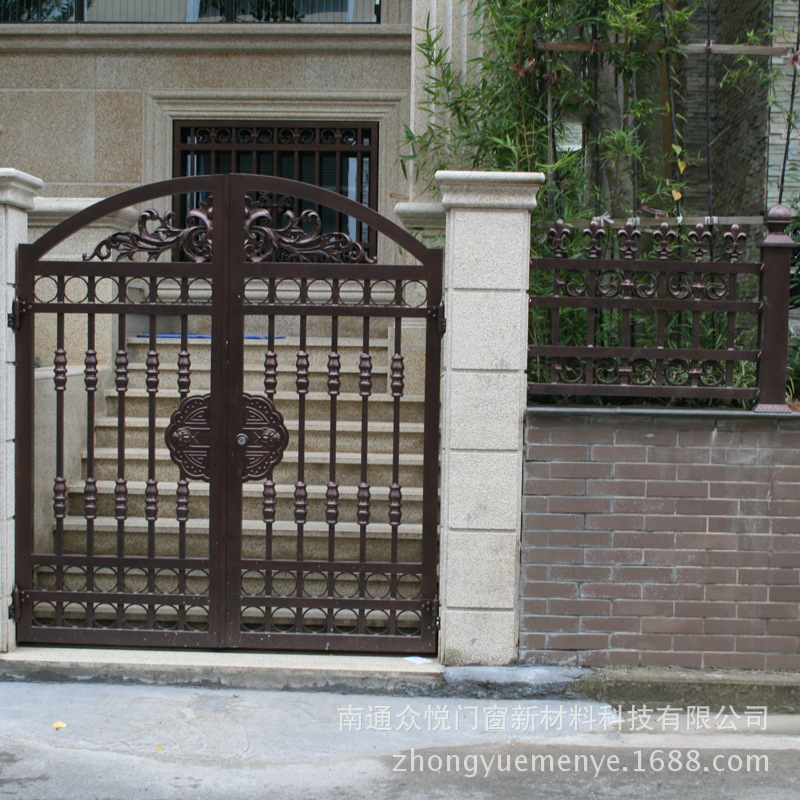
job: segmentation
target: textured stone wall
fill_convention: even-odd
[[[549,664],[668,666],[698,668],[800,669],[800,415],[764,417],[747,412],[610,412],[606,411],[530,409],[527,417],[523,509],[520,658],[524,661]]]
[[[767,205],[778,203],[780,182],[785,151],[787,127],[785,114],[781,107],[788,109],[794,69],[787,56],[772,58],[772,67],[777,73],[774,89],[777,101],[769,110],[768,155],[768,178]],[[773,5],[774,45],[786,45],[787,51],[795,49],[798,21],[798,3],[785,0],[775,0]],[[786,204],[800,200],[800,131],[795,127],[790,136],[788,157],[782,201]],[[794,110],[796,114],[800,108],[800,103],[796,100]]]
[[[686,182],[685,199],[685,214],[708,215],[707,128],[707,97],[712,111],[712,137],[717,89],[714,56],[711,65],[711,79],[707,92],[706,69],[706,56],[702,54],[691,54],[678,62],[681,73],[683,100],[679,110],[685,120],[680,126],[684,138],[683,143],[688,155],[687,161],[689,165],[683,176]],[[687,41],[692,43],[705,42],[708,34],[708,18],[711,17],[711,37],[713,41],[716,34],[716,17],[713,6],[710,15],[708,4],[704,3],[698,6],[692,16],[692,24],[688,32]]]
[[[0,146],[0,164],[43,177],[47,197],[106,197],[131,187],[172,177],[172,126],[175,119],[368,120],[380,123],[379,210],[391,216],[394,202],[390,195],[405,191],[405,182],[397,158],[397,146],[410,113],[411,49],[410,0],[388,5],[381,25],[164,24],[0,25],[0,123],[5,129]]]
[[[716,215],[760,215],[766,210],[767,130],[769,110],[767,84],[760,85],[756,77],[733,85],[720,85],[725,75],[725,67],[735,67],[736,56],[716,56],[715,70],[717,86],[714,113],[712,162],[714,187],[714,209]],[[722,43],[745,42],[748,31],[764,31],[763,21],[772,19],[766,0],[717,0],[716,41]],[[760,57],[759,62],[766,67],[769,59]]]

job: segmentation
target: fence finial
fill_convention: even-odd
[[[792,238],[785,234],[785,229],[791,221],[794,215],[792,211],[784,205],[776,204],[771,207],[767,212],[764,219],[764,223],[769,232],[767,238],[771,240],[775,234],[793,243]],[[771,244],[779,244],[778,240],[768,242]]]

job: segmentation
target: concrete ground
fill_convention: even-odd
[[[331,800],[335,798],[477,798],[559,800],[574,798],[638,798],[656,792],[661,800],[713,797],[717,800],[796,800],[800,793],[797,753],[800,742],[800,717],[770,715],[755,707],[738,711],[697,707],[681,714],[670,708],[619,714],[611,706],[598,702],[540,697],[508,699],[262,690],[159,685],[11,681],[0,683],[0,798],[35,800]]]

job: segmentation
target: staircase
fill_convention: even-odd
[[[159,357],[159,384],[156,400],[155,474],[158,482],[158,508],[155,523],[154,556],[179,556],[182,538],[186,557],[209,557],[209,484],[189,480],[189,513],[182,537],[176,514],[176,491],[180,474],[165,445],[164,431],[181,400],[177,388],[179,338],[159,335],[156,346]],[[327,390],[330,337],[306,339],[306,351],[309,355],[310,385],[306,400],[304,479],[308,495],[307,520],[303,527],[302,559],[328,560],[330,527],[326,519],[330,453],[330,397]],[[336,481],[339,487],[339,512],[335,530],[335,560],[358,561],[361,544],[357,497],[361,474],[362,397],[358,393],[361,338],[340,338],[337,350],[341,361],[341,387],[336,406]],[[366,550],[367,561],[392,561],[392,528],[389,522],[389,488],[393,481],[392,464],[394,402],[389,390],[390,340],[385,338],[371,341],[373,391],[369,399],[368,450],[368,479],[371,505]],[[150,545],[145,509],[148,472],[149,396],[145,386],[149,338],[131,337],[127,340],[129,380],[126,394],[125,469],[128,493],[124,546],[125,556],[147,556]],[[300,345],[296,336],[275,339],[279,367],[275,407],[282,414],[291,438],[273,477],[276,487],[276,520],[272,526],[272,558],[298,558],[298,527],[295,521],[295,485],[298,479],[298,397],[295,386],[294,361]],[[404,395],[401,404],[399,482],[402,487],[402,520],[395,558],[400,561],[421,561],[423,433],[423,397]],[[118,546],[118,524],[115,514],[115,481],[117,477],[117,392],[110,388],[98,399],[95,426],[94,478],[97,482],[97,507],[93,540],[94,555],[116,555]],[[262,517],[263,481],[242,484],[243,518],[242,557],[263,558],[265,550],[265,524]],[[83,479],[68,486],[67,516],[64,520],[64,553],[85,555],[87,548],[84,487],[87,451],[83,452]],[[200,336],[189,339],[191,359],[191,395],[210,392],[211,339]],[[245,343],[244,392],[263,395],[263,367],[266,339],[246,338]],[[322,590],[311,581],[304,586],[306,594]],[[187,591],[203,589],[187,585]]]

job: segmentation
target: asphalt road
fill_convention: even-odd
[[[762,712],[686,714],[641,715],[634,721],[599,703],[552,700],[489,700],[233,690],[184,687],[83,684],[0,683],[0,797],[27,800],[328,800],[335,798],[426,798],[475,798],[549,800],[592,798],[626,800],[656,793],[659,800],[696,798],[724,800],[796,800],[800,795],[800,717],[766,717]]]

